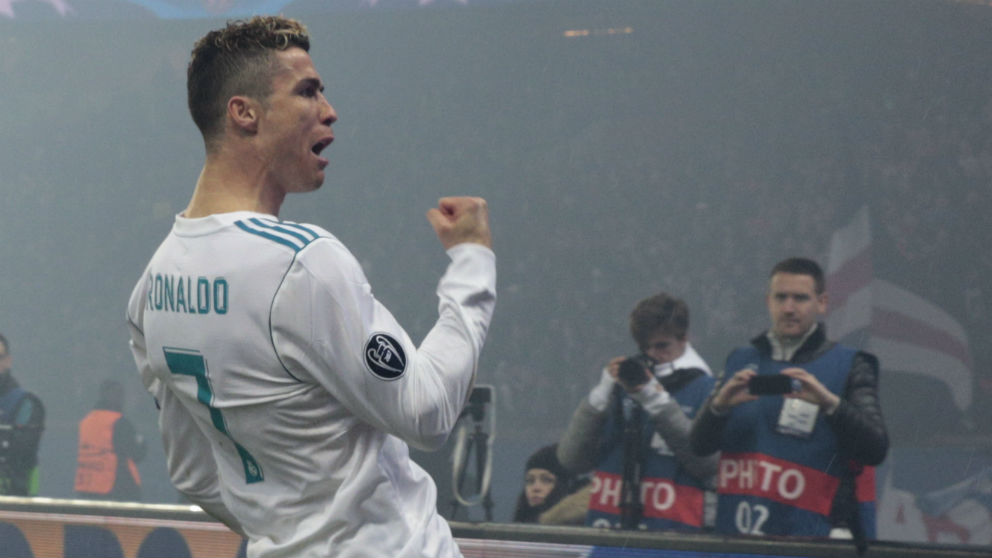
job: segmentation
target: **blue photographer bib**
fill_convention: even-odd
[[[832,526],[829,517],[835,495],[849,466],[839,453],[837,439],[820,409],[812,405],[809,412],[790,411],[786,402],[793,401],[779,396],[762,396],[758,400],[741,404],[732,410],[723,433],[718,481],[719,494],[716,527],[719,532],[753,534],[827,536]],[[836,344],[813,362],[804,363],[801,367],[815,376],[830,392],[842,394],[856,351]],[[755,368],[759,375],[778,374],[795,364],[764,358],[756,348],[746,347],[734,351],[728,358],[726,369],[729,374],[745,368]]]
[[[698,530],[702,527],[704,499],[702,482],[691,475],[680,465],[661,437],[655,431],[646,413],[624,395],[627,405],[633,405],[633,413],[640,413],[643,426],[640,439],[642,460],[640,485],[641,519],[639,528],[651,530],[669,529]],[[587,525],[599,527],[617,528],[621,519],[621,508],[623,461],[623,426],[612,413],[604,428],[600,452],[601,458],[593,477],[593,484],[587,517]],[[682,388],[669,393],[691,420],[711,391],[714,383],[710,376],[701,374]]]

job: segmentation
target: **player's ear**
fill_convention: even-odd
[[[227,114],[229,119],[234,127],[242,132],[252,134],[257,132],[260,113],[260,108],[255,100],[249,97],[243,96],[233,96],[228,100],[227,107]]]

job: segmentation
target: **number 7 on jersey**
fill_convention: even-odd
[[[264,476],[261,468],[249,452],[230,436],[221,411],[211,405],[213,397],[208,377],[208,370],[206,360],[199,351],[187,349],[168,347],[163,347],[166,363],[171,373],[175,374],[191,376],[195,378],[197,383],[197,400],[208,408],[212,422],[215,428],[226,436],[234,445],[242,461],[246,480],[248,484],[264,481]]]

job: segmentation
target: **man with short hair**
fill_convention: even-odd
[[[38,451],[41,435],[44,429],[44,408],[39,398],[33,394],[21,388],[11,372],[12,360],[9,343],[6,337],[0,334],[0,495],[25,496],[38,495]]]
[[[887,453],[888,440],[878,400],[878,360],[873,356],[827,340],[824,324],[816,320],[827,311],[827,299],[823,271],[817,263],[805,258],[790,258],[778,263],[772,270],[766,300],[772,328],[752,340],[750,346],[734,350],[728,358],[725,370],[732,374],[711,397],[694,422],[691,437],[693,449],[701,456],[721,451],[716,524],[717,532],[749,534],[827,536],[834,527],[847,527],[859,541],[874,537],[874,478],[872,469],[859,476],[863,468],[880,464]]]
[[[704,526],[704,494],[716,471],[717,456],[699,458],[689,448],[690,421],[713,387],[713,380],[708,366],[688,341],[689,313],[685,302],[664,292],[638,302],[630,317],[630,332],[641,353],[632,358],[616,357],[602,371],[600,382],[580,403],[559,445],[558,456],[562,464],[574,473],[594,472],[586,523],[592,526],[613,528],[699,530]]]
[[[438,450],[452,430],[469,395],[495,303],[495,270],[486,203],[480,198],[444,198],[426,214],[451,261],[438,286],[439,319],[417,347],[387,309],[377,301],[355,257],[332,234],[317,226],[278,220],[285,195],[319,189],[329,161],[320,154],[332,141],[336,112],[323,96],[324,84],[310,59],[308,33],[301,23],[281,17],[258,17],[210,32],[195,45],[188,70],[189,106],[206,145],[206,161],[190,201],[153,257],[130,297],[127,313],[134,357],[145,385],[156,398],[169,473],[176,488],[212,515],[248,538],[247,556],[460,556],[445,519],[436,512],[436,486],[424,470],[410,460],[407,443],[421,449]]]

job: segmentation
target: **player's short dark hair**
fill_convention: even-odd
[[[222,130],[227,102],[232,96],[243,95],[263,100],[271,94],[271,81],[274,70],[274,52],[296,47],[309,51],[309,36],[306,27],[298,21],[278,16],[256,16],[248,20],[230,21],[224,28],[211,31],[195,43],[187,70],[187,83],[188,105],[194,121],[209,146]]]
[[[5,354],[6,352],[8,355],[10,351],[10,347],[7,338],[2,334],[0,334],[0,342],[3,346]]]
[[[685,302],[666,293],[662,292],[640,301],[630,314],[630,332],[638,346],[642,348],[646,346],[650,337],[660,332],[680,340],[685,339],[689,325],[689,311]]]
[[[823,294],[825,290],[825,277],[822,268],[814,260],[800,257],[792,257],[781,261],[774,266],[768,278],[772,277],[777,273],[786,273],[800,275],[806,275],[812,277],[814,281],[816,294]]]

